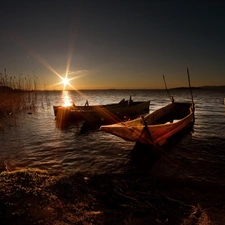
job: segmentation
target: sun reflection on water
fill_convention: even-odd
[[[63,90],[61,99],[62,103],[62,106],[65,107],[72,106],[73,102],[73,99],[72,99],[69,91],[64,91]]]

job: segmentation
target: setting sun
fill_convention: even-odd
[[[63,78],[61,76],[62,81],[60,82],[62,83],[64,87],[63,90],[65,90],[67,85],[71,86],[72,87],[69,81],[72,79],[68,79],[67,76]]]
[[[62,78],[62,82],[64,85],[68,85],[69,84],[69,80],[66,78]]]

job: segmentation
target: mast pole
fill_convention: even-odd
[[[192,91],[191,86],[190,78],[189,73],[189,69],[187,68],[188,79],[190,91],[191,92],[191,96],[193,109],[194,109],[194,103]]]
[[[166,82],[164,75],[163,74],[163,78],[166,90],[168,95],[169,95],[170,101],[174,102],[173,101],[173,96],[172,98],[167,87]]]

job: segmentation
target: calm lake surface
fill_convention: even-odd
[[[150,112],[169,103],[169,98],[165,90],[100,90],[102,91],[63,92],[44,92],[32,93],[30,97],[35,103],[35,108],[25,110],[19,113],[13,113],[7,117],[1,118],[0,123],[4,130],[0,131],[0,165],[1,170],[5,170],[5,164],[9,165],[12,169],[21,168],[37,168],[64,174],[76,171],[82,172],[99,173],[106,172],[111,173],[139,169],[132,154],[135,143],[128,142],[118,137],[103,132],[96,129],[81,133],[81,129],[82,123],[73,124],[63,129],[58,128],[53,111],[53,105],[60,105],[65,97],[71,98],[78,105],[84,105],[87,98],[90,105],[99,104],[117,103],[123,98],[128,99],[131,94],[134,101],[151,100],[150,108]],[[163,149],[164,154],[159,161],[153,172],[161,174],[162,176],[177,177],[186,177],[201,180],[209,180],[215,182],[225,182],[225,108],[224,103],[225,93],[225,89],[219,90],[193,89],[192,91],[196,107],[195,116],[195,122],[192,130],[179,137],[169,150]],[[174,97],[175,101],[191,101],[190,89],[177,89],[175,90],[170,90],[170,94]],[[149,164],[147,156],[144,156],[144,163]],[[141,158],[138,163],[142,164]]]

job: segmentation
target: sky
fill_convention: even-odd
[[[165,88],[162,74],[166,77],[167,88],[188,86],[187,69],[188,67],[192,86],[217,85],[225,85],[225,1],[189,0],[169,1],[157,0],[79,0],[51,0],[28,1],[2,0],[0,10],[0,71],[3,75],[6,69],[7,76],[16,79],[20,77],[27,78],[38,83],[40,89],[47,89],[51,90],[62,89],[63,85],[59,84],[66,75],[70,82],[70,89],[152,89]]]

